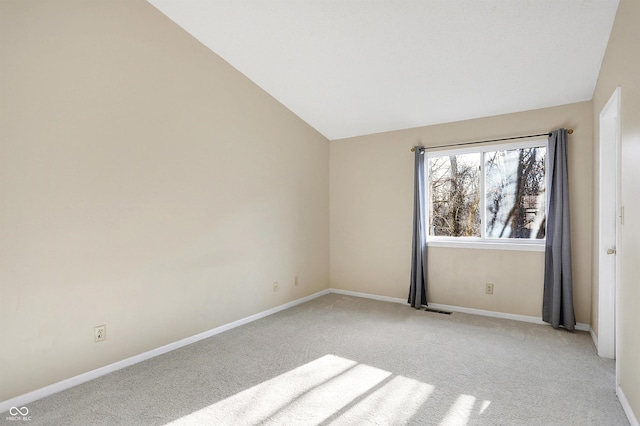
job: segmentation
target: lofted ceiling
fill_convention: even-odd
[[[147,0],[154,6],[330,140],[547,107],[591,99],[619,0],[208,0]]]

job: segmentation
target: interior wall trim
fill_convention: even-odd
[[[0,402],[0,413],[6,412],[13,407],[22,407],[32,402],[97,378],[185,346],[268,316],[327,294],[331,291],[327,289],[310,295],[243,318],[186,338],[113,363],[78,375],[10,399]]]
[[[628,401],[621,387],[617,385],[617,394],[618,398],[629,421],[631,426],[640,426],[639,422]]]
[[[351,291],[333,288],[329,288],[302,298],[281,305],[186,338],[116,362],[61,381],[10,399],[0,402],[0,413],[8,411],[12,407],[22,407],[32,402],[119,370],[221,333],[279,312],[330,293],[346,295],[388,302],[407,304],[405,299]],[[441,304],[432,304],[428,306],[437,309],[513,320],[545,325],[549,325],[536,317],[491,311]],[[632,426],[640,426],[637,421],[620,387],[618,387],[618,396]],[[588,324],[578,323],[575,328],[582,331],[591,331],[593,337],[593,332]]]
[[[590,331],[589,329],[593,341],[596,348],[598,347],[598,338],[594,331],[592,327],[590,327]]]
[[[440,310],[464,313],[491,317],[507,319],[531,323],[543,325],[550,325],[537,317],[493,311],[450,305],[429,303],[428,307]],[[398,303],[407,304],[407,299],[398,298],[344,290],[331,288],[329,292],[333,293],[366,298],[383,301]],[[576,330],[589,332],[591,329],[589,324],[577,323]]]

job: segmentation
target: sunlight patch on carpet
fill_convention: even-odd
[[[459,426],[467,424],[471,415],[476,399],[475,397],[463,394],[458,397],[443,420],[441,422],[438,426]]]
[[[315,360],[231,396],[169,423],[173,426],[184,426],[205,424],[226,425],[280,424],[317,425],[332,419],[330,425],[342,425],[361,424],[374,420],[376,424],[405,424],[414,416],[434,391],[434,386],[335,355],[326,355]],[[474,407],[477,398],[467,395],[460,395],[440,424],[445,425],[463,425],[467,423]],[[488,407],[489,401],[484,401],[479,414]]]
[[[433,386],[401,376],[396,376],[357,404],[330,424],[335,425],[344,425],[365,424],[368,420],[375,419],[378,424],[398,425],[407,423],[420,407],[428,398],[434,388]]]

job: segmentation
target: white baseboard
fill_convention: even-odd
[[[188,345],[240,326],[268,316],[327,294],[331,291],[327,289],[308,296],[278,306],[241,319],[198,334],[160,347],[90,371],[13,398],[0,402],[0,413],[6,412],[12,407],[22,407],[29,403],[89,381],[124,368]]]
[[[333,293],[403,304],[407,304],[407,300],[399,298],[378,295],[330,288],[296,300],[241,319],[166,345],[73,377],[16,397],[0,402],[0,413],[8,411],[12,407],[20,407],[37,400],[70,388],[113,372],[199,341],[215,335],[268,316],[327,294]],[[536,317],[482,310],[478,309],[438,304],[429,304],[431,308],[478,315],[508,319],[546,325],[542,320]],[[620,388],[618,388],[621,402],[630,420],[633,413]],[[588,324],[577,323],[576,330],[591,331],[594,339],[594,335]],[[633,426],[640,426],[633,416],[634,421]]]
[[[406,304],[408,303],[406,299],[397,298],[393,297],[383,296],[373,294],[357,292],[339,289],[331,288],[328,290],[332,293],[351,296],[364,298],[376,300],[397,303]]]
[[[549,325],[537,317],[492,311],[449,305],[429,303],[428,307],[436,309],[484,316],[507,319],[543,325]],[[407,300],[399,298],[350,291],[331,288],[329,292],[333,293],[384,301],[407,304]],[[576,330],[585,331],[590,331],[590,324],[576,323]]]
[[[621,387],[617,385],[617,396],[629,421],[631,426],[640,426],[639,422],[628,401]]]
[[[593,328],[590,327],[589,331],[591,335],[593,341],[597,352],[598,348],[598,338],[593,329]]]

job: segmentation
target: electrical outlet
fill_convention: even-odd
[[[94,329],[94,340],[97,344],[97,342],[101,342],[106,340],[106,325],[99,325],[101,326],[96,326]]]
[[[486,294],[492,295],[493,293],[494,288],[494,284],[490,283],[487,283],[486,286]]]
[[[278,283],[277,281],[273,283],[273,291],[276,292],[278,291]]]
[[[299,277],[297,274],[294,279],[294,285],[297,286],[298,286],[299,282]]]

